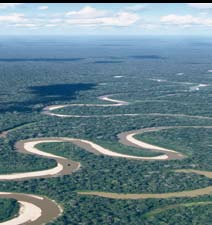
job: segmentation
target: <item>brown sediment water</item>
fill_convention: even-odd
[[[148,193],[129,194],[115,193],[107,192],[89,191],[78,191],[77,193],[81,195],[89,195],[102,197],[116,199],[146,199],[153,198],[158,199],[163,198],[167,198],[186,197],[194,197],[202,195],[212,194],[212,186],[209,186],[209,187],[192,190],[178,192],[166,193],[146,194]]]
[[[211,178],[212,178],[212,172],[210,171],[197,170],[191,169],[177,169],[179,170],[175,170],[175,172],[188,173],[193,173],[206,176],[206,177]]]
[[[16,127],[11,128],[0,132],[0,138],[6,138],[9,132],[10,133],[12,131],[16,130],[20,128],[22,128],[26,126],[32,125],[33,124],[37,122],[31,122],[29,123],[21,124],[16,126]]]
[[[187,197],[195,197],[203,195],[208,195],[212,194],[212,186],[208,186],[208,187],[196,189],[194,190],[189,190],[177,192],[163,193],[158,193],[152,194],[146,193],[128,194],[130,193],[125,194],[119,193],[106,192],[90,191],[78,191],[77,193],[80,195],[86,195],[97,196],[106,198],[119,199],[146,199],[150,198],[157,199],[163,198],[161,199],[168,198]],[[212,178],[212,172],[208,171],[204,171],[191,169],[184,169],[180,170],[175,170],[175,172],[188,173],[193,173],[203,175],[209,178]]]
[[[125,106],[130,104],[129,102],[113,99],[112,99],[109,97],[113,95],[106,95],[98,97],[101,100],[112,102],[114,103],[112,104],[71,104],[59,105],[55,105],[44,107],[41,113],[46,115],[59,117],[66,118],[90,118],[95,117],[93,118],[100,117],[110,117],[129,116],[143,116],[147,115],[158,116],[179,117],[187,117],[187,118],[212,120],[212,117],[202,116],[193,115],[181,114],[176,114],[148,113],[132,113],[104,115],[80,115],[66,114],[54,113],[51,111],[58,109],[65,108],[65,107],[84,106],[90,106],[105,107],[109,107]]]
[[[5,198],[11,198],[15,199],[19,202],[26,202],[38,207],[41,211],[41,216],[35,220],[33,221],[29,221],[21,223],[17,223],[20,224],[24,224],[39,225],[44,224],[56,218],[61,215],[63,211],[61,206],[59,205],[54,201],[46,197],[27,194],[21,193],[14,193],[0,192],[0,197]],[[48,174],[48,170],[43,170],[46,171],[46,175],[38,176],[36,176],[36,171],[32,172],[31,173],[31,174],[35,173],[35,176],[30,177],[30,172],[26,173],[16,173],[16,178],[12,178],[10,179],[10,174],[6,175],[0,175],[0,177],[3,176],[8,179],[0,179],[0,180],[23,180],[35,178],[45,178],[57,176],[61,176],[69,174],[76,171],[80,168],[80,163],[70,160],[61,157],[61,158],[55,155],[56,156],[48,157],[46,158],[51,158],[56,160],[58,164],[59,164],[63,165],[63,169],[59,173],[52,175]],[[35,139],[27,140],[17,142],[15,146],[18,152],[23,153],[32,154],[34,154],[27,151],[24,145],[29,142],[31,141],[35,141]],[[12,219],[5,222],[3,223],[10,225],[11,225],[17,222],[12,223],[13,220],[21,217],[21,215],[20,215],[16,218],[12,218]],[[61,142],[61,140],[53,139],[56,141]],[[50,142],[52,141],[51,138],[47,141]],[[45,157],[47,156],[43,156],[41,157]],[[29,208],[28,211],[30,210]]]
[[[57,202],[54,201],[49,199],[49,198],[42,196],[33,195],[29,194],[17,193],[13,193],[1,192],[0,195],[3,198],[12,198],[17,200],[18,201],[28,202],[38,207],[41,211],[41,215],[37,219],[33,221],[28,221],[23,223],[19,223],[22,224],[39,225],[44,224],[52,220],[53,220],[62,214],[63,210],[61,206],[55,203]],[[32,211],[31,213],[33,214],[34,212]]]
[[[159,131],[161,130],[174,128],[176,127],[154,127],[152,128],[146,128],[130,131],[121,133],[118,135],[119,141],[122,144],[129,146],[145,149],[148,149],[149,151],[156,152],[161,152],[166,154],[167,155],[167,159],[171,160],[172,159],[182,159],[186,157],[182,154],[176,151],[170,149],[164,148],[149,144],[140,140],[135,139],[134,137],[135,135],[144,133],[148,132]]]
[[[56,160],[57,166],[54,168],[41,171],[37,171],[22,173],[0,175],[0,180],[22,180],[36,178],[44,178],[60,176],[70,174],[76,171],[80,168],[80,163],[49,153],[43,152],[36,148],[34,145],[45,142],[70,142],[90,152],[98,155],[103,154],[112,157],[120,157],[128,159],[141,160],[178,160],[187,157],[181,153],[171,149],[164,148],[154,145],[149,144],[134,138],[134,135],[139,134],[167,129],[184,128],[212,128],[212,126],[171,126],[169,127],[157,127],[145,128],[122,133],[118,135],[119,140],[122,144],[150,150],[156,152],[163,152],[163,155],[150,157],[141,157],[118,153],[87,140],[73,138],[63,137],[38,138],[19,141],[15,146],[18,152],[28,154],[34,154],[39,156]],[[42,214],[37,220],[26,223],[35,225],[43,224],[58,217],[62,212],[61,207],[51,200],[45,197],[37,197],[30,195],[19,193],[8,193],[0,192],[0,197],[13,198],[18,200],[32,203],[41,209]],[[90,191],[82,192],[78,192],[78,194],[85,195],[94,195],[102,197],[118,199],[134,199],[157,198],[186,197],[194,197],[200,195],[212,193],[212,186],[207,187],[194,190],[178,192],[168,193],[146,194],[148,193],[134,194],[128,194],[114,193]],[[113,102],[113,104],[72,104],[52,106],[45,107],[41,113],[52,116],[67,117],[86,117],[101,116],[95,115],[91,116],[87,115],[83,116],[79,115],[64,115],[53,113],[50,111],[69,106],[100,106],[104,107],[111,106],[117,106],[128,105],[128,102],[112,99],[109,96],[111,95],[107,95],[99,97],[102,100]],[[197,116],[192,116],[181,114],[167,114],[152,113],[148,114],[126,114],[104,115],[102,117],[121,116],[125,115],[129,116],[146,115],[171,116],[179,116],[203,119],[212,119],[212,118]],[[212,178],[212,172],[187,169],[178,170],[175,172],[195,173],[200,174]],[[8,130],[0,134],[0,137],[6,137]]]
[[[0,133],[0,138],[6,138],[9,131],[8,129],[8,131],[4,131]]]
[[[80,169],[80,163],[63,157],[59,157],[56,155],[52,154],[52,156],[39,155],[42,157],[56,160],[57,164],[61,164],[63,167],[61,171],[53,175],[45,174],[47,175],[37,176],[34,177],[38,178],[45,178],[52,177],[61,176],[65,175],[70,174]],[[51,143],[52,141],[57,142],[64,142],[66,141],[61,138],[37,138],[33,139],[30,139],[24,140],[17,142],[15,146],[18,152],[28,154],[34,154],[32,151],[32,153],[26,150],[28,149],[25,148],[25,144],[36,141],[41,143],[46,142],[47,142]],[[20,178],[23,179],[28,179],[27,177],[25,178]]]
[[[164,148],[154,145],[149,144],[140,140],[135,139],[134,136],[138,134],[144,134],[142,133],[152,132],[170,129],[190,128],[195,128],[197,129],[202,128],[211,129],[212,127],[212,126],[164,126],[162,127],[158,127],[144,128],[136,130],[129,131],[118,134],[119,142],[122,144],[129,146],[140,148],[147,149],[150,151],[157,152],[161,152],[165,153],[168,157],[167,159],[182,159],[186,157],[186,155],[183,155],[183,154],[171,149]]]
[[[136,199],[159,198],[163,198],[186,197],[194,197],[202,195],[211,194],[212,194],[212,186],[207,187],[193,190],[189,190],[185,191],[168,193],[162,193],[150,194],[144,193],[132,194],[112,193],[108,192],[90,191],[78,191],[77,193],[81,195],[90,195],[108,198],[117,199]],[[177,152],[173,152],[173,150],[163,148],[153,145],[150,146],[153,148],[149,148],[149,144],[146,143],[141,141],[134,142],[132,141],[138,140],[133,138],[129,140],[130,139],[126,137],[133,137],[134,135],[141,134],[147,132],[151,132],[169,129],[188,128],[207,128],[211,130],[212,126],[170,126],[166,127],[158,127],[144,128],[142,129],[125,132],[122,133],[118,135],[119,141],[121,143],[129,146],[146,148],[147,149],[153,151],[159,152],[163,152],[163,151],[169,156],[168,159],[181,159],[185,157],[181,154],[180,156]],[[188,173],[193,173],[206,176],[206,177],[211,178],[212,178],[212,173],[211,171],[207,171],[190,169],[177,169],[179,170],[175,170],[175,172]]]
[[[182,203],[171,205],[166,206],[161,208],[157,208],[150,211],[144,214],[143,217],[151,217],[168,210],[177,208],[181,206],[181,207],[185,207],[200,206],[208,205],[212,204],[212,201],[204,201],[200,202],[194,202]]]

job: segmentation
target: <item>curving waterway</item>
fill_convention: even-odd
[[[156,127],[146,128],[120,133],[118,136],[119,142],[125,145],[132,146],[139,148],[146,149],[150,151],[163,153],[162,155],[150,157],[142,157],[114,152],[112,149],[108,149],[88,140],[63,137],[39,138],[18,141],[15,146],[17,151],[24,154],[32,154],[47,158],[56,160],[57,164],[54,168],[38,171],[7,174],[0,174],[0,180],[23,180],[37,178],[44,178],[67,175],[72,173],[80,169],[80,163],[70,160],[69,159],[39,150],[36,145],[41,143],[58,142],[70,142],[86,150],[95,154],[101,154],[112,157],[119,157],[134,160],[179,160],[188,156],[171,149],[164,148],[144,142],[135,138],[134,136],[142,133],[177,128],[212,128],[212,126],[167,126],[165,127]],[[6,225],[21,224],[44,224],[49,221],[54,219],[61,215],[63,211],[61,206],[54,201],[42,196],[32,195],[21,193],[14,193],[0,192],[0,197],[5,198],[16,198],[20,205],[19,214],[14,218],[0,224]],[[192,197],[212,193],[212,186],[209,187],[188,191],[154,194],[127,194],[98,192],[78,192],[79,194],[90,195],[95,195],[103,197],[119,199],[132,199],[155,198],[186,197]],[[88,117],[99,116],[97,115],[90,116],[88,115],[65,115],[52,112],[54,110],[70,106],[100,106],[98,107],[119,106],[127,105],[130,103],[110,98],[111,95],[100,96],[99,99],[112,102],[112,104],[78,104],[56,105],[45,107],[42,112],[44,114],[49,116],[66,117]],[[193,173],[200,174],[212,178],[212,172],[195,170],[184,169],[175,172]],[[212,119],[208,117],[183,115],[184,114],[164,114],[152,113],[152,115],[171,116],[180,117],[182,116],[194,118],[199,118]],[[142,114],[117,114],[113,115],[103,115],[103,117],[114,116],[136,116]],[[5,137],[7,133],[3,133],[1,137]]]

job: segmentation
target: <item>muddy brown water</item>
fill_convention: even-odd
[[[81,191],[77,192],[78,194],[83,195],[87,195],[96,196],[114,199],[147,199],[152,198],[156,199],[165,198],[187,197],[194,197],[202,195],[212,194],[212,186],[209,186],[209,187],[192,190],[186,191],[177,192],[167,193],[162,193],[148,194],[144,193],[138,194],[127,194],[117,193],[103,192],[91,191],[85,192]]]
[[[3,194],[3,192],[0,196],[4,198],[13,198],[19,201],[24,201],[29,202],[38,206],[42,211],[42,216],[35,221],[26,223],[24,224],[28,224],[37,225],[44,224],[56,218],[61,215],[61,210],[60,206],[53,201],[44,196],[42,200],[34,198],[30,195],[19,193]],[[95,192],[78,192],[78,194],[89,195],[94,195],[102,197],[120,199],[133,199],[156,198],[184,197],[192,197],[205,194],[212,194],[212,186],[208,187],[189,191],[176,192],[172,193],[146,194],[121,194],[117,193]],[[80,147],[88,151],[98,155],[102,153],[99,152],[89,144],[82,142],[78,139],[72,140],[68,140],[68,138],[56,137],[57,138],[52,137],[50,138],[42,138],[30,139],[17,142],[15,146],[18,152],[26,154],[33,154],[24,149],[24,143],[37,140],[38,141],[54,140],[58,140],[58,142],[71,142]],[[147,132],[157,131],[165,129],[182,128],[212,128],[212,126],[174,126],[170,127],[161,127],[145,128],[137,130],[122,133],[118,135],[119,142],[125,145],[142,148],[136,144],[130,142],[126,139],[127,135],[134,133],[137,134],[141,134]],[[46,158],[51,158],[55,160],[59,163],[63,165],[63,170],[59,173],[55,175],[50,175],[38,176],[35,178],[44,178],[60,176],[71,174],[79,169],[80,163],[68,159],[64,159],[46,156],[39,156]],[[177,152],[165,152],[168,157],[167,161],[168,160],[173,159],[182,159],[187,156],[181,154]],[[211,172],[205,171],[200,171],[199,174],[203,174],[207,176],[208,172],[211,177]],[[195,170],[183,170],[178,172],[195,172]],[[147,150],[158,152],[164,152],[161,150],[149,149]],[[26,178],[18,179],[20,180],[31,179],[36,179],[34,178]],[[2,133],[2,137],[6,137],[6,133]],[[43,113],[48,113],[48,107]],[[152,160],[150,159],[140,159],[143,160]]]
[[[9,129],[8,131],[4,131],[0,133],[0,138],[6,138],[8,133],[9,133]]]
[[[0,193],[1,198],[11,198],[15,199],[19,201],[25,201],[33,204],[37,206],[41,209],[42,213],[41,217],[40,217],[35,221],[30,221],[23,224],[38,225],[44,224],[56,218],[62,214],[61,209],[59,205],[54,201],[50,200],[49,198],[45,197],[42,196],[43,199],[38,199],[26,194],[22,193],[16,193],[6,194]],[[41,156],[39,157],[50,158],[56,160],[58,164],[59,163],[63,165],[63,170],[59,173],[54,176],[50,175],[39,176],[32,178],[27,178],[29,177],[18,179],[13,179],[16,180],[24,180],[40,178],[45,178],[52,177],[61,176],[73,173],[79,169],[80,163],[67,159],[63,159],[51,157]],[[40,140],[53,140],[53,138],[44,138],[42,139],[32,139],[20,141],[15,144],[16,150],[21,153],[28,154],[34,154],[25,150],[24,145],[24,143],[31,141]],[[59,142],[62,139],[58,139]]]
[[[126,137],[132,133],[136,135],[136,134],[140,134],[153,131],[157,131],[165,129],[166,128],[162,127],[160,128],[146,128],[132,131],[126,132],[124,132],[118,135],[119,141],[120,143],[125,145],[134,147],[138,148],[142,148],[140,146],[135,143],[133,143],[127,140]],[[164,153],[169,157],[165,160],[169,160],[182,159],[186,157],[178,152],[170,152],[161,150],[151,149],[148,148],[149,151],[156,152]],[[150,159],[143,159],[146,160],[152,160]],[[143,149],[145,149],[144,147]]]
[[[194,197],[202,195],[212,194],[212,186],[208,186],[208,187],[192,190],[177,192],[167,193],[145,194],[147,193],[135,194],[131,194],[113,193],[109,192],[87,191],[81,191],[77,192],[78,194],[83,195],[99,196],[100,197],[116,199],[137,199],[158,198],[164,198],[185,197]],[[158,127],[146,128],[125,132],[118,134],[119,142],[122,143],[122,144],[135,147],[140,148],[140,146],[131,142],[126,139],[127,136],[131,134],[140,134],[148,132],[158,131],[167,129],[188,128],[207,128],[211,130],[212,126],[169,126],[167,127]],[[206,171],[190,169],[181,169],[174,171],[176,172],[187,173],[193,173],[206,176],[206,177],[211,178],[212,178],[212,172],[210,171]],[[186,157],[185,155],[179,154],[177,151],[176,153],[170,152],[165,152],[165,154],[169,156],[167,160],[176,159],[182,159]],[[148,150],[158,152],[163,152],[163,150],[148,149]],[[150,159],[145,159],[148,160]]]
[[[62,208],[57,204],[53,201],[46,197],[42,196],[41,198],[43,198],[44,199],[39,199],[34,197],[27,194],[19,193],[13,193],[9,194],[1,194],[1,197],[4,198],[11,198],[15,199],[19,201],[23,201],[31,203],[37,206],[41,209],[42,213],[40,217],[35,221],[30,221],[22,224],[39,225],[44,224],[48,222],[53,220],[58,217],[62,214]]]
[[[40,157],[46,158],[53,159],[58,163],[62,164],[63,165],[63,169],[58,174],[54,175],[49,175],[37,176],[36,178],[45,178],[61,176],[70,174],[78,170],[80,165],[80,163],[69,159],[64,159],[47,156],[40,156],[39,154],[39,158]],[[34,139],[29,139],[20,141],[15,144],[15,146],[18,152],[26,154],[30,154],[35,155],[35,154],[29,152],[24,148],[24,144],[31,141],[44,141],[49,140],[51,143],[51,140],[58,140],[58,142],[64,141],[65,142],[62,138],[36,138]],[[31,179],[26,177],[27,178],[18,179],[21,180]],[[35,179],[34,178],[30,178],[33,179]]]
[[[142,148],[140,146],[127,140],[127,136],[131,134],[135,134],[135,135],[149,132],[153,132],[158,131],[170,129],[189,128],[197,128],[195,129],[202,128],[207,128],[211,129],[212,127],[212,126],[164,126],[162,127],[158,127],[144,128],[136,130],[129,131],[118,134],[119,142],[124,145],[130,146],[138,148]],[[168,157],[169,158],[165,160],[177,160],[186,158],[187,156],[180,153],[176,151],[177,152],[170,152],[166,151],[147,148],[143,148],[153,152],[158,152],[165,153]],[[149,161],[151,159],[144,159]]]

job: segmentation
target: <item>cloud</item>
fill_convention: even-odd
[[[203,9],[212,9],[212,3],[187,3],[188,5],[194,8]]]
[[[97,25],[110,26],[128,26],[133,24],[139,20],[140,16],[134,13],[128,12],[119,12],[115,14],[111,15],[110,15],[108,11],[100,10],[98,10],[89,6],[87,6],[78,11],[71,11],[65,14],[67,15],[68,19],[66,19],[66,23],[74,25],[78,25],[93,26]]]
[[[101,17],[106,15],[106,11],[102,10],[98,10],[94,8],[89,6],[85,6],[85,7],[78,11],[71,11],[67,13],[66,12],[66,16],[69,16],[77,18],[92,18]]]
[[[160,18],[160,20],[162,23],[174,25],[199,25],[208,26],[212,26],[212,18],[209,18],[195,17],[191,15],[181,15],[169,14],[171,15],[164,16]]]
[[[106,17],[101,19],[103,20],[101,21],[103,25],[112,26],[128,26],[133,24],[139,20],[140,18],[137,14],[125,12],[119,12],[121,13],[117,13],[115,16],[111,17]]]
[[[88,25],[88,24],[92,25],[96,25],[113,26],[128,26],[134,24],[140,17],[135,14],[124,12],[120,12],[122,13],[117,13],[116,15],[109,17],[94,18],[80,19],[82,18],[72,19],[67,20],[65,21],[69,24],[78,25]]]
[[[4,15],[0,16],[0,23],[13,23],[26,22],[27,20],[24,15],[25,14],[21,14],[15,13],[14,14]]]
[[[33,28],[38,26],[37,25],[32,23],[23,23],[19,24],[13,24],[13,26],[18,27],[25,27],[32,28],[33,26]]]
[[[23,14],[19,13],[16,13],[4,15],[0,15],[0,24],[7,24],[7,26],[13,27],[28,28],[33,29],[49,27],[49,28],[58,27],[65,27],[67,28],[71,26],[69,25],[78,26],[99,28],[104,27],[125,27],[133,25],[140,20],[140,16],[134,12],[126,11],[121,11],[117,12],[106,10],[108,11],[95,8],[88,6],[86,6],[77,11],[70,11],[66,13],[54,15],[54,14],[43,15],[39,15],[36,17],[27,17]],[[44,10],[44,6],[46,10],[47,9],[45,5],[38,7],[38,9]]]
[[[138,5],[134,5],[126,7],[125,8],[126,10],[133,11],[139,11],[144,9],[145,7],[146,9],[146,5],[142,4],[136,4]]]
[[[0,3],[0,9],[12,8],[18,5],[24,4],[22,3]]]
[[[40,10],[46,10],[50,7],[46,6],[41,6],[37,8]]]
[[[191,15],[186,15],[180,16],[182,15],[169,14],[171,15],[168,15],[161,17],[160,21],[164,23],[171,24],[179,25],[182,24],[188,24],[197,23],[198,20]]]

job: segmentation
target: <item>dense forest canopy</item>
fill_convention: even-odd
[[[0,134],[0,174],[7,174],[17,172],[37,171],[52,168],[56,165],[55,160],[27,154],[18,153],[14,146],[17,141],[31,138],[52,137],[69,137],[86,139],[117,152],[142,156],[153,156],[161,154],[119,144],[117,135],[122,132],[143,128],[166,126],[212,126],[212,75],[211,71],[212,49],[212,40],[205,38],[171,37],[134,37],[129,38],[113,37],[100,37],[76,38],[60,37],[54,38],[20,37],[6,39],[2,38],[0,46],[0,132],[7,132]],[[188,156],[181,160],[159,161],[143,161],[123,159],[100,155],[96,155],[69,143],[43,143],[36,146],[41,150],[65,157],[81,163],[81,169],[73,174],[51,178],[32,179],[21,181],[0,181],[0,191],[31,193],[49,197],[64,207],[64,214],[48,224],[69,224],[124,224],[131,225],[138,224],[207,225],[212,223],[211,212],[211,195],[204,195],[196,197],[159,199],[121,200],[92,196],[80,195],[77,191],[98,191],[122,193],[167,193],[204,188],[212,185],[212,179],[201,174],[189,173],[176,173],[175,169],[194,169],[212,171],[212,163],[211,150],[212,144],[211,135],[212,129],[190,128],[171,129],[137,135],[136,138],[159,146],[173,149]],[[114,98],[130,103],[120,107],[71,106],[54,110],[55,113],[71,115],[97,115],[90,118],[76,118],[72,117],[64,118],[49,116],[42,113],[43,108],[50,105],[77,104],[106,104],[97,97],[112,94]],[[9,218],[18,212],[18,201],[2,199],[0,203],[2,212],[6,212],[1,220]],[[116,114],[139,114],[136,116],[112,116]],[[112,115],[109,117],[100,117],[103,115]]]

